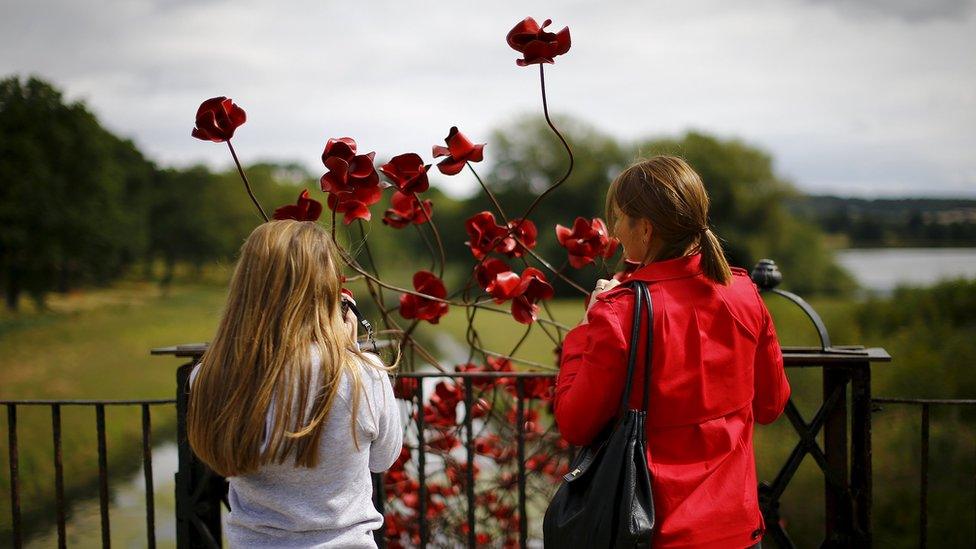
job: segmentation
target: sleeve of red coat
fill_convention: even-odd
[[[762,308],[763,318],[763,324],[759,338],[754,367],[754,396],[752,405],[754,418],[759,424],[769,424],[776,420],[783,411],[790,395],[790,389],[783,363],[782,353],[772,319],[763,302],[759,298],[759,303]]]
[[[589,311],[586,322],[570,331],[564,341],[554,403],[555,418],[561,434],[570,443],[579,446],[589,444],[615,415],[621,399],[624,386],[627,342],[619,323],[614,301],[600,299]]]

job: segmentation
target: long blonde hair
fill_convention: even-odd
[[[231,282],[226,306],[214,338],[203,358],[191,388],[187,416],[189,443],[198,457],[222,476],[241,476],[271,462],[282,463],[292,454],[295,466],[314,467],[318,460],[317,449],[325,421],[332,407],[343,373],[352,381],[352,434],[356,444],[356,418],[362,386],[359,364],[362,360],[343,320],[340,303],[341,272],[331,235],[316,223],[282,220],[262,224],[254,230],[243,245]],[[318,379],[312,379],[312,353],[314,348],[320,360]],[[265,432],[266,415],[270,410],[274,419],[270,432]]]
[[[671,156],[656,156],[649,159],[638,162],[624,170],[612,183],[608,191],[606,201],[606,213],[610,227],[614,227],[616,214],[618,210],[633,219],[648,219],[652,224],[656,237],[664,244],[655,257],[647,259],[658,261],[680,257],[691,247],[702,254],[702,270],[707,277],[722,284],[728,284],[731,280],[731,271],[718,237],[708,223],[710,201],[701,178],[687,162],[680,158]]]

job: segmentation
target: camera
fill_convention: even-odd
[[[372,325],[362,314],[353,301],[344,295],[341,298],[341,304],[343,317],[344,319],[350,309],[356,317],[357,320],[365,332],[367,339],[371,344],[375,353],[377,347],[374,338]]]

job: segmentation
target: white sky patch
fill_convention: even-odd
[[[583,2],[333,2],[298,0],[279,5],[255,0],[215,1],[0,0],[0,74],[37,74],[64,89],[70,99],[84,99],[108,127],[135,140],[144,151],[164,165],[229,165],[227,148],[189,138],[195,111],[202,99],[227,94],[248,112],[248,123],[238,131],[234,144],[246,162],[261,159],[297,160],[319,173],[321,148],[328,137],[349,135],[382,158],[413,150],[430,161],[430,150],[454,124],[474,140],[485,140],[490,129],[524,112],[541,112],[536,67],[519,68],[504,39],[508,29],[525,16],[554,19],[553,31],[569,25],[574,47],[546,71],[551,112],[575,115],[624,140],[694,129],[743,138],[770,151],[780,172],[807,191],[870,196],[931,195],[976,197],[976,20],[972,0],[938,0],[931,3],[822,0]],[[433,180],[453,193],[466,193],[476,184],[467,177],[437,177]]]

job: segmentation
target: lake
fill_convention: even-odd
[[[880,248],[876,249],[846,249],[837,251],[837,260],[845,268],[854,275],[860,284],[868,290],[873,292],[888,293],[898,285],[929,286],[941,280],[956,278],[976,278],[976,248]]]

